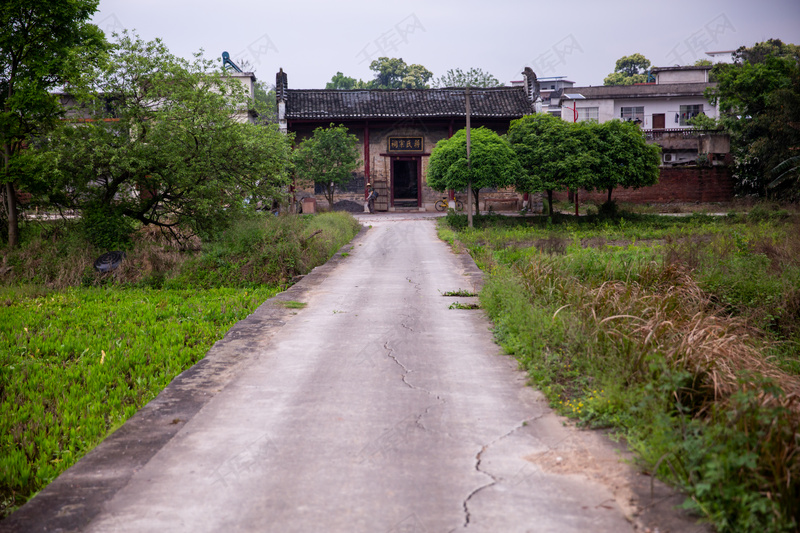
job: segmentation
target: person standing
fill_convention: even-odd
[[[376,191],[375,191],[371,184],[368,184],[368,195],[367,199],[369,212],[370,214],[374,214],[374,207],[375,201],[380,194]]]

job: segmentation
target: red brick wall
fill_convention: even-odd
[[[658,185],[637,189],[615,188],[612,194],[612,199],[620,202],[641,203],[687,203],[724,202],[732,200],[734,195],[733,180],[731,174],[731,168],[727,166],[716,167],[661,167]],[[600,203],[606,202],[608,192],[590,193],[581,190],[579,194],[579,200]],[[560,201],[567,200],[568,192],[555,192],[554,199]]]

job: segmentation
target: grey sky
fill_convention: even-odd
[[[187,57],[202,48],[207,57],[219,58],[226,49],[235,60],[247,59],[260,80],[273,84],[278,67],[287,72],[290,88],[322,88],[337,71],[364,80],[372,79],[369,62],[380,56],[401,57],[408,63],[420,63],[438,76],[453,68],[479,67],[506,83],[521,78],[521,69],[530,65],[539,76],[564,76],[580,85],[600,85],[619,57],[640,51],[656,66],[693,63],[708,51],[730,50],[774,37],[800,45],[800,0],[659,0],[581,0],[538,2],[511,0],[406,0],[380,1],[370,0],[327,2],[319,0],[269,1],[237,0],[101,0],[94,21],[109,33],[115,28],[135,29],[145,40],[161,37],[173,53]]]

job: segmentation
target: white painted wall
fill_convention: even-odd
[[[709,70],[705,69],[696,69],[688,70],[672,70],[660,71],[655,73],[655,81],[657,85],[681,83],[704,83],[708,82],[708,74]]]
[[[665,113],[665,129],[687,129],[692,127],[687,125],[681,127],[680,120],[675,121],[675,115],[679,113],[681,105],[695,105],[702,104],[704,113],[708,116],[714,118],[718,117],[718,110],[701,96],[696,97],[644,98],[628,99],[599,99],[567,100],[562,103],[561,119],[569,122],[573,121],[572,106],[577,103],[578,109],[588,107],[598,107],[598,119],[599,123],[621,118],[621,107],[644,107],[644,123],[641,125],[642,129],[653,129],[652,118],[653,114]]]
[[[713,106],[704,97],[684,97],[684,98],[622,99],[613,101],[613,116],[610,118],[621,118],[621,107],[631,107],[644,106],[644,122],[641,127],[644,129],[653,129],[652,118],[653,114],[665,113],[665,129],[691,128],[691,126],[681,126],[680,123],[675,121],[675,115],[679,113],[680,105],[695,105],[702,104],[704,113],[709,117],[716,118],[718,114],[717,109]]]
[[[572,122],[574,118],[573,111],[573,106],[577,105],[577,109],[596,107],[598,108],[598,122],[604,122],[614,118],[614,101],[610,99],[583,99],[579,100],[566,100],[562,102],[561,115],[562,120]]]

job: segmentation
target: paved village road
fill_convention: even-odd
[[[503,532],[625,532],[635,528],[596,469],[597,459],[579,461],[568,444],[577,431],[562,424],[509,357],[499,354],[482,311],[448,309],[453,302],[476,300],[442,296],[445,291],[473,288],[462,259],[436,237],[434,221],[415,219],[401,221],[377,217],[319,285],[304,295],[305,308],[297,310],[266,342],[255,343],[221,388],[194,413],[153,455],[125,476],[80,529],[99,532],[111,531],[438,532],[458,531]],[[89,482],[94,470],[87,468],[73,488]]]

